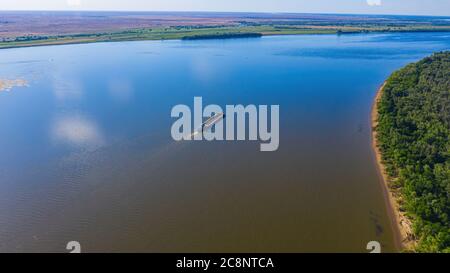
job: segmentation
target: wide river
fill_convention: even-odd
[[[395,233],[390,220],[371,148],[370,117],[372,102],[378,88],[394,70],[439,50],[450,49],[450,33],[405,33],[399,34],[281,36],[228,40],[124,42],[25,48],[0,50],[0,80],[26,80],[27,85],[0,91],[0,252],[26,251],[65,252],[68,241],[79,241],[84,252],[209,252],[365,252],[368,241],[380,241],[383,251],[396,251]],[[277,152],[259,152],[259,142],[175,142],[171,137],[171,108],[178,104],[193,105],[194,96],[202,96],[204,104],[280,105],[280,146]]]

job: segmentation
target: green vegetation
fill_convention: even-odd
[[[401,206],[412,220],[414,232],[418,241],[415,251],[424,252],[450,252],[450,103],[450,52],[442,52],[434,55],[414,64],[409,65],[393,74],[388,80],[378,105],[379,117],[377,130],[380,149],[388,174],[392,177],[391,187],[400,193],[401,199]]]
[[[262,36],[262,34],[260,33],[225,33],[221,34],[212,34],[198,35],[186,36],[181,39],[186,40],[194,40],[213,39],[221,39],[240,38],[257,38]]]
[[[290,24],[253,24],[242,23],[230,26],[178,26],[132,29],[113,32],[71,34],[57,35],[35,35],[21,36],[13,38],[5,38],[0,41],[0,48],[9,48],[47,45],[70,44],[101,42],[128,41],[150,40],[195,39],[205,38],[208,39],[240,38],[247,37],[259,37],[263,35],[291,35],[314,34],[336,34],[340,35],[347,34],[375,32],[386,32],[441,31],[450,31],[450,26],[419,25],[415,26],[391,26],[374,24],[372,25],[310,25],[304,24],[300,25]]]

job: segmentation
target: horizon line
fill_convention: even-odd
[[[408,14],[386,13],[352,13],[338,12],[334,13],[326,12],[299,12],[277,11],[208,11],[194,10],[190,11],[164,10],[84,10],[68,9],[64,10],[56,9],[29,10],[5,9],[0,9],[0,12],[98,12],[102,12],[109,13],[107,12],[128,13],[168,13],[235,13],[237,14],[242,13],[265,14],[305,14],[328,15],[351,15],[374,16],[405,16],[428,17],[450,17],[450,15],[440,15],[418,14]]]

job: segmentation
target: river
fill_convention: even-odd
[[[397,251],[393,229],[388,214],[371,147],[370,130],[370,111],[377,89],[393,71],[436,51],[450,49],[450,33],[394,33],[382,34],[275,36],[258,38],[219,40],[124,42],[25,48],[0,50],[0,80],[27,82],[26,86],[15,86],[0,93],[0,252],[65,252],[68,241],[79,241],[84,252],[364,252],[369,241],[379,241],[386,252]],[[171,108],[179,104],[193,105],[194,96],[202,96],[204,104],[280,105],[280,146],[276,152],[260,152],[258,141],[196,142],[175,142],[171,136]]]

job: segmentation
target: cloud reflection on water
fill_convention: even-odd
[[[53,136],[55,140],[68,144],[79,146],[83,146],[92,147],[100,146],[104,143],[104,139],[100,129],[98,127],[94,122],[84,117],[78,116],[65,116],[57,119],[53,126]]]

